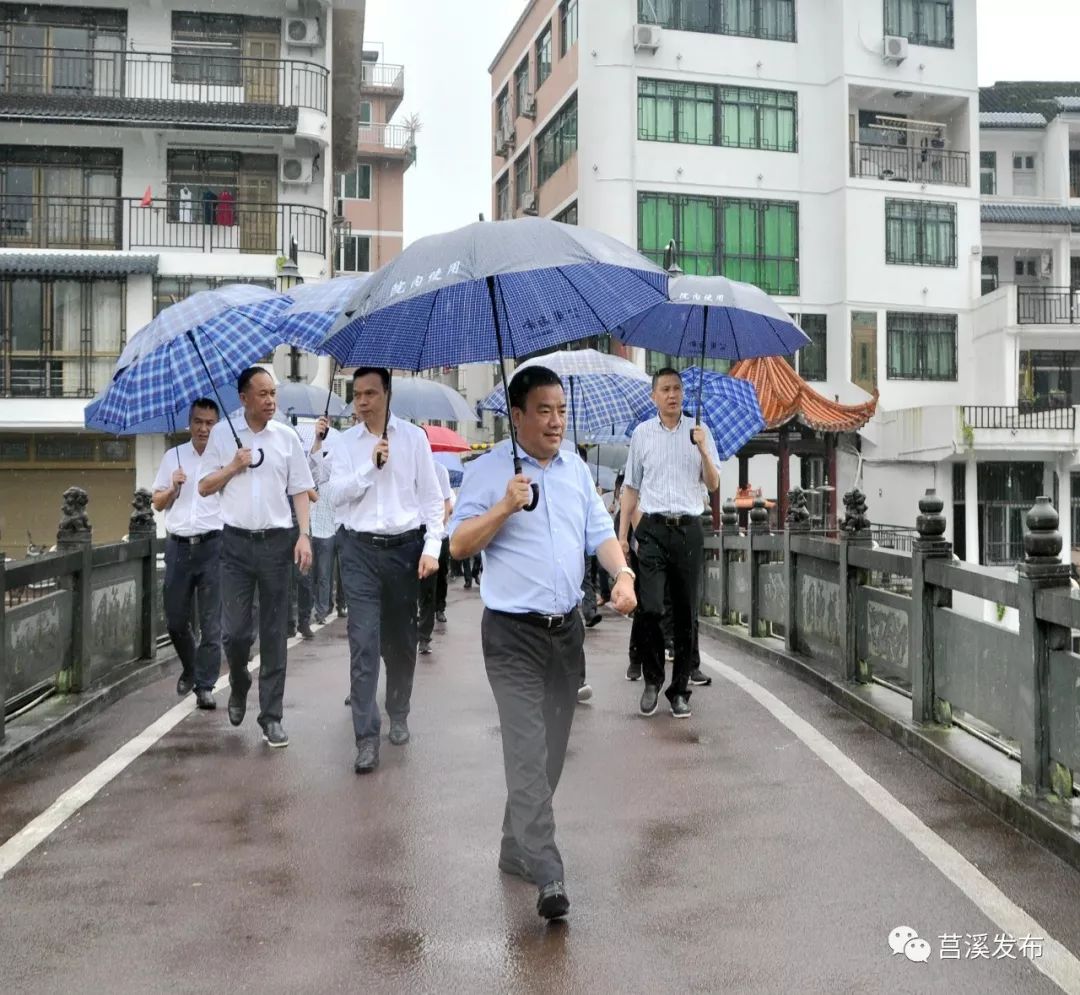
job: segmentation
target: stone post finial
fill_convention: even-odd
[[[764,498],[759,495],[754,500],[753,505],[749,514],[750,524],[750,531],[754,533],[768,533],[770,530],[769,525],[767,504]]]
[[[785,525],[788,530],[804,530],[809,527],[810,515],[807,505],[807,496],[801,487],[797,486],[788,493],[788,508]]]
[[[131,505],[134,510],[129,520],[129,527],[128,532],[129,538],[138,538],[156,534],[156,526],[152,506],[152,495],[146,488],[140,488],[135,491]]]
[[[57,544],[61,546],[84,545],[92,542],[92,528],[86,512],[88,501],[88,494],[84,489],[73,486],[63,492],[63,502],[61,512],[61,518],[57,534]]]
[[[843,495],[845,514],[839,525],[840,532],[849,537],[858,536],[869,531],[871,524],[868,518],[866,496],[856,488]]]
[[[721,514],[721,531],[726,534],[737,534],[739,530],[739,522],[737,509],[733,499],[729,497],[722,505]]]
[[[1059,517],[1048,496],[1039,496],[1030,510],[1026,514],[1026,523],[1028,530],[1023,539],[1025,554],[1025,564],[1047,565],[1060,563],[1060,557],[1063,541],[1058,529]]]
[[[935,488],[928,488],[918,504],[920,512],[916,522],[916,527],[920,540],[939,541],[946,531],[946,519],[943,513],[944,502],[937,494]]]

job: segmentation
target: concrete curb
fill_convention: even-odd
[[[123,697],[166,676],[175,669],[176,654],[166,652],[143,664],[111,685],[84,693],[54,696],[33,709],[20,719],[8,724],[6,740],[0,746],[0,775],[37,755],[58,740],[86,722]]]
[[[927,765],[976,799],[1003,821],[1040,844],[1073,867],[1080,870],[1080,833],[1072,824],[1072,807],[1063,803],[1020,794],[1020,766],[990,746],[959,729],[940,726],[921,726],[899,713],[902,706],[910,709],[906,698],[879,686],[850,684],[824,672],[825,663],[789,654],[776,644],[752,638],[713,619],[702,617],[699,622],[704,632],[733,645],[799,678],[922,760]],[[901,706],[894,709],[882,708],[885,695]]]

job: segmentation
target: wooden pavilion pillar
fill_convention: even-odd
[[[777,519],[776,526],[777,530],[783,530],[787,515],[787,496],[790,489],[790,467],[789,430],[786,424],[779,428],[778,432],[777,475]]]
[[[749,456],[741,451],[738,456],[738,488],[740,491],[749,486]],[[748,526],[748,513],[749,509],[743,508],[738,511],[740,528],[745,530]]]
[[[839,492],[837,470],[837,433],[829,432],[825,434],[826,457],[826,469],[828,482],[833,489],[826,494],[827,500],[827,513],[826,517],[830,528],[836,528],[837,518],[837,500]]]

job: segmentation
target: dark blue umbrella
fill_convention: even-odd
[[[481,362],[498,362],[505,390],[505,358],[547,351],[570,341],[611,331],[638,313],[666,300],[667,276],[658,266],[618,241],[594,231],[538,218],[521,219],[474,224],[459,230],[418,240],[371,277],[351,303],[352,316],[343,319],[320,346],[344,365],[365,365],[414,370]],[[521,472],[513,421],[509,426],[517,474]],[[535,485],[533,508],[540,493]]]

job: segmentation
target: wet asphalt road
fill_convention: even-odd
[[[737,686],[721,679],[695,693],[691,721],[636,715],[641,685],[624,682],[627,622],[611,615],[586,637],[594,701],[579,708],[555,812],[573,906],[567,923],[546,926],[535,914],[535,888],[499,873],[495,865],[504,795],[498,723],[478,649],[479,598],[451,587],[448,625],[436,633],[435,654],[419,661],[411,721],[414,740],[402,749],[383,742],[381,767],[373,776],[354,776],[343,620],[291,651],[284,724],[293,741],[287,750],[269,751],[260,740],[252,711],[240,730],[230,727],[224,710],[189,715],[0,881],[0,967],[3,991],[15,993],[321,992],[1058,992],[1027,960],[940,960],[938,935],[1000,932],[972,901],[780,723]],[[876,779],[1075,954],[1080,952],[1079,874],[1008,828],[956,788],[804,684],[707,637],[702,649],[769,689]],[[0,783],[0,841],[9,838],[111,752],[176,703],[170,681],[162,681],[124,700]],[[886,936],[903,923],[931,940],[934,953],[924,965],[890,954]]]

